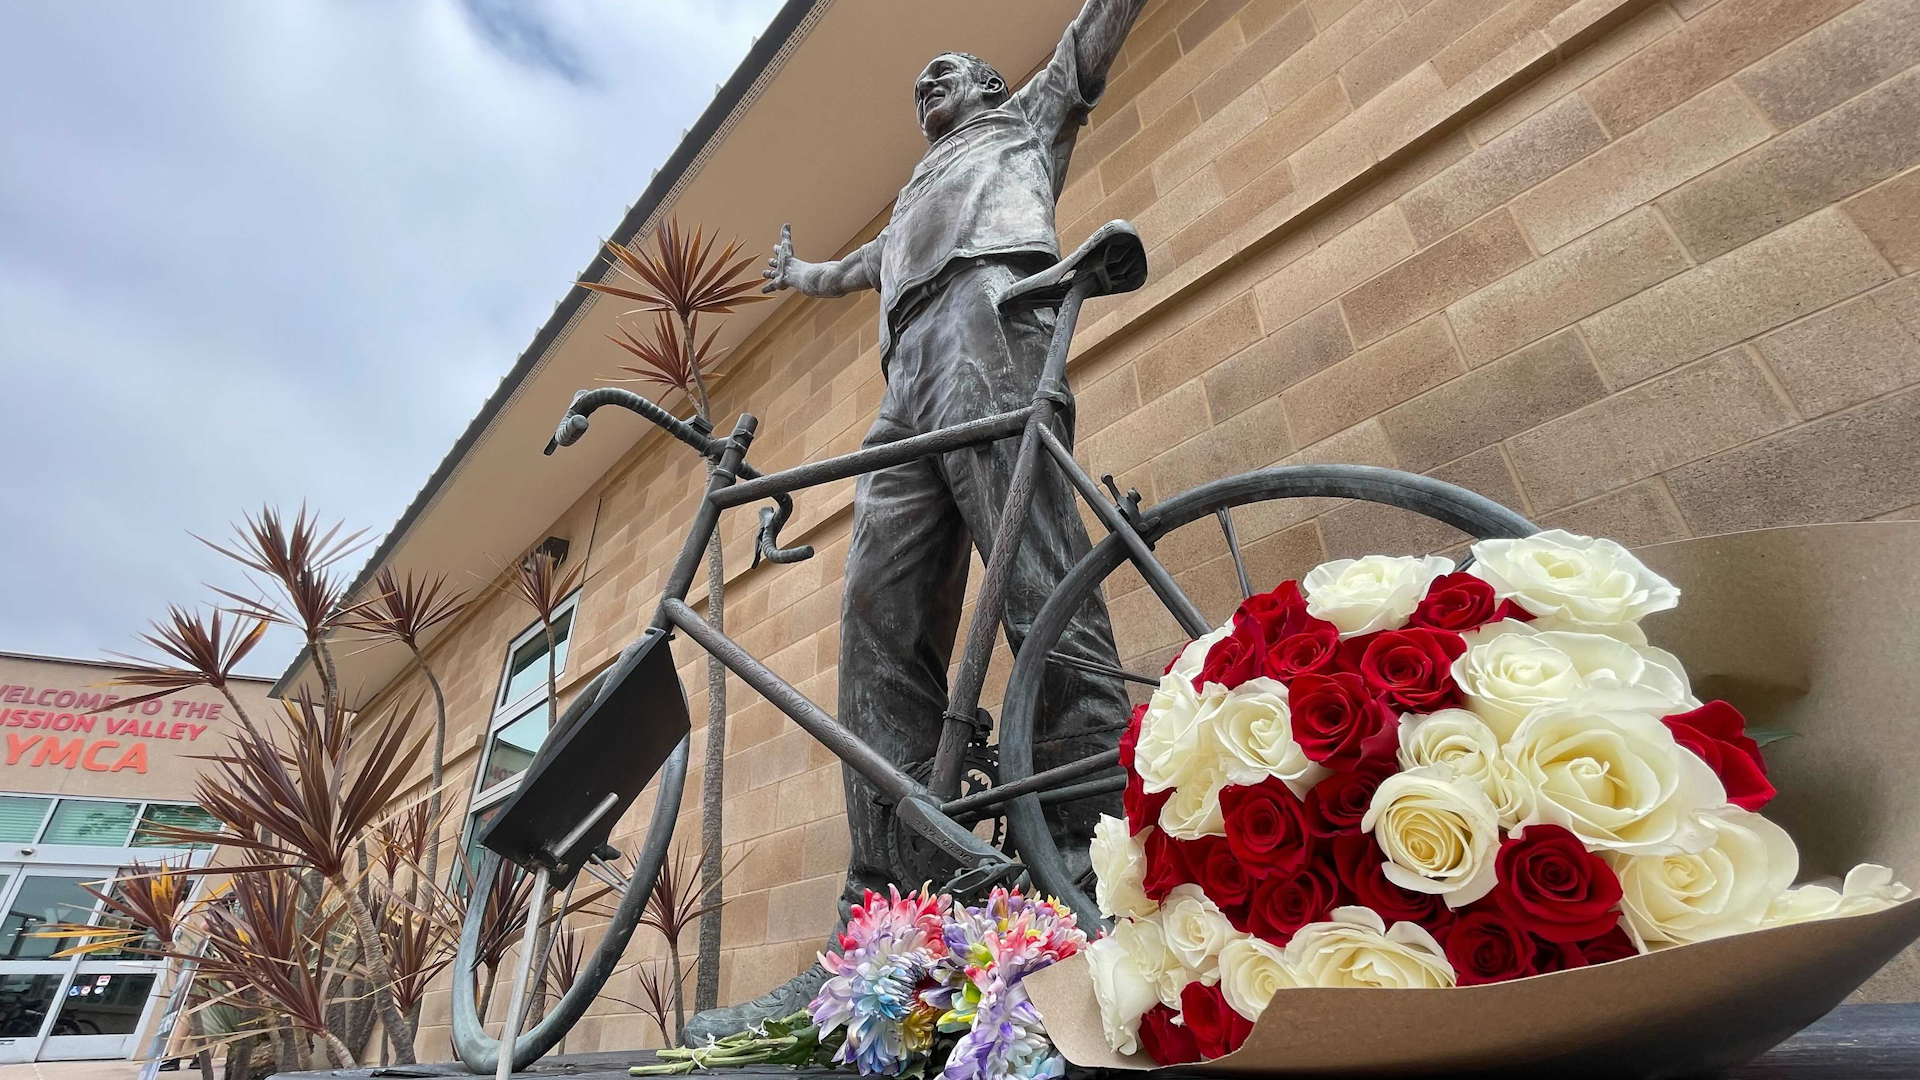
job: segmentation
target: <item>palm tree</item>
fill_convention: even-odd
[[[706,239],[698,227],[690,236],[671,218],[654,233],[654,250],[612,242],[607,245],[618,275],[613,282],[579,282],[584,288],[639,303],[637,311],[657,313],[650,337],[640,337],[624,327],[611,340],[638,358],[643,366],[623,368],[640,379],[680,390],[691,400],[696,416],[711,430],[714,418],[708,384],[722,355],[713,349],[717,327],[702,341],[696,331],[699,316],[731,314],[739,305],[768,299],[754,291],[761,279],[741,276],[753,259],[740,256],[741,244],[736,238],[715,256],[715,239]],[[726,670],[716,658],[708,657],[708,722],[702,792],[703,901],[707,912],[701,919],[695,1003],[697,1011],[717,1005],[723,872],[720,863],[726,719]],[[709,542],[707,619],[724,632],[724,566],[718,529]]]

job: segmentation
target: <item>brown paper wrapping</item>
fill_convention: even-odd
[[[1730,700],[1755,727],[1788,728],[1796,737],[1769,746],[1766,758],[1779,795],[1764,811],[1797,839],[1802,881],[1840,876],[1860,861],[1890,865],[1897,880],[1920,883],[1920,521],[1792,527],[1686,540],[1639,549],[1642,560],[1682,589],[1679,609],[1650,617],[1644,624],[1652,643],[1679,655],[1700,698]],[[1398,1076],[1457,1075],[1660,1078],[1712,1072],[1749,1060],[1817,1019],[1865,983],[1864,1000],[1920,1001],[1920,960],[1905,948],[1920,935],[1920,898],[1876,914],[1783,927],[1690,945],[1600,966],[1493,985],[1436,990],[1291,989],[1279,992],[1240,1051],[1184,1071],[1219,1074]],[[1144,1055],[1124,1057],[1108,1050],[1083,956],[1025,979],[1056,1046],[1076,1066],[1152,1069]]]

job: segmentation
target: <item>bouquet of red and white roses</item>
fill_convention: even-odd
[[[1649,644],[1639,620],[1677,605],[1679,591],[1614,542],[1549,531],[1526,539],[1479,542],[1465,571],[1438,557],[1338,559],[1243,603],[1229,624],[1185,646],[1148,702],[1135,710],[1122,744],[1126,819],[1103,818],[1092,848],[1099,906],[1117,925],[1087,950],[1108,1046],[1168,1064],[1215,1058],[1238,1047],[1275,994],[1294,987],[1434,988],[1507,981],[1786,923],[1882,910],[1910,895],[1883,866],[1858,866],[1840,888],[1793,885],[1799,857],[1791,838],[1758,813],[1774,793],[1759,746],[1732,705],[1697,700],[1678,658]]]

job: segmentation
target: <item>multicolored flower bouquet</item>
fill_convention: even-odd
[[[869,889],[839,936],[840,951],[820,957],[830,976],[806,1011],[704,1047],[661,1051],[662,1065],[630,1070],[637,1075],[754,1064],[851,1065],[863,1076],[912,1077],[940,1076],[944,1080],[1027,1080],[1064,1075],[1065,1062],[1055,1051],[1021,982],[1024,976],[1082,951],[1088,942],[1070,910],[1056,900],[1028,897],[1018,890],[996,888],[982,905],[969,907],[923,889],[903,896],[892,886],[885,897]]]
[[[1245,602],[1228,624],[1184,647],[1147,703],[1136,709],[1122,743],[1125,819],[1103,818],[1092,848],[1100,909],[1118,921],[1112,934],[1090,944],[1087,960],[1108,1046],[1164,1065],[1214,1059],[1237,1049],[1275,994],[1297,987],[1437,988],[1509,981],[1774,926],[1883,910],[1911,895],[1883,866],[1857,866],[1840,887],[1794,886],[1800,856],[1787,833],[1757,813],[1774,795],[1758,740],[1732,705],[1697,700],[1678,658],[1648,643],[1641,617],[1677,606],[1679,590],[1613,542],[1551,530],[1526,539],[1481,541],[1463,572],[1441,557],[1339,559]]]

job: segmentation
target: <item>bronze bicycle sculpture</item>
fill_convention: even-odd
[[[1234,505],[1303,494],[1368,498],[1421,509],[1477,535],[1525,535],[1533,527],[1494,503],[1429,479],[1363,468],[1274,469],[1212,484],[1142,511],[1137,493],[1107,495],[1074,460],[1067,355],[1084,301],[1138,288],[1147,276],[1145,249],[1130,224],[1112,221],[1062,260],[1053,218],[1074,145],[1145,0],[1086,0],[1046,65],[1016,91],[989,65],[966,53],[941,53],[914,82],[915,113],[929,145],[878,236],[837,261],[810,264],[795,258],[785,229],[768,265],[768,287],[826,297],[875,288],[881,295],[880,352],[888,388],[862,450],[763,477],[746,462],[758,420],[744,414],[724,439],[620,388],[578,393],[547,451],[579,439],[593,410],[612,404],[637,412],[713,462],[711,480],[647,632],[573,702],[482,842],[489,851],[469,912],[482,910],[501,856],[535,874],[532,927],[550,889],[585,871],[608,877],[604,845],[616,820],[657,771],[660,781],[648,836],[601,944],[556,1008],[522,1036],[518,1029],[531,950],[524,950],[503,1036],[516,1050],[503,1056],[475,1016],[471,975],[480,929],[470,916],[456,962],[453,1033],[459,1055],[475,1070],[521,1068],[554,1044],[586,1009],[629,939],[671,838],[687,762],[685,698],[663,642],[684,633],[831,750],[844,764],[851,857],[842,909],[865,888],[930,880],[963,897],[1025,876],[1093,921],[1099,917],[1081,882],[1094,820],[1119,802],[1118,738],[1130,707],[1124,684],[1159,681],[1122,670],[1099,583],[1124,562],[1134,566],[1187,635],[1199,637],[1213,626],[1152,553],[1160,537],[1200,517],[1217,516],[1244,594],[1252,585],[1231,525]],[[827,715],[684,602],[721,512],[765,499],[755,559],[796,562],[812,551],[778,547],[794,490],[858,476],[841,626],[839,718]],[[689,1035],[724,1033],[802,1007],[825,973],[816,967],[758,1001],[695,1016]],[[978,707],[997,630],[1016,656],[997,725]],[[966,594],[969,538],[986,562],[953,687],[945,681]],[[1110,535],[1092,546],[1074,500],[1084,500]]]
[[[548,450],[579,440],[593,411],[610,404],[634,411],[718,463],[649,626],[611,668],[586,686],[550,733],[518,792],[489,830],[470,912],[483,909],[499,858],[508,857],[537,876],[528,926],[536,925],[548,893],[585,869],[603,874],[613,822],[658,774],[649,832],[605,936],[561,1001],[530,1031],[516,1032],[529,949],[508,1005],[514,1051],[505,1062],[475,1012],[473,978],[481,925],[471,916],[461,935],[454,982],[453,1037],[462,1060],[477,1071],[525,1067],[549,1049],[583,1014],[623,953],[670,842],[681,799],[688,756],[686,701],[664,641],[677,631],[714,656],[876,788],[893,818],[947,858],[956,870],[944,887],[965,895],[1029,875],[1035,886],[1060,897],[1092,924],[1099,917],[1048,828],[1047,808],[1120,790],[1117,749],[1044,770],[1033,769],[1036,714],[1050,667],[1087,665],[1054,647],[1090,596],[1121,565],[1131,565],[1188,635],[1198,637],[1214,627],[1154,555],[1154,544],[1176,529],[1209,517],[1218,520],[1244,595],[1253,589],[1232,525],[1234,508],[1278,499],[1328,497],[1368,500],[1420,512],[1477,537],[1524,536],[1538,530],[1524,517],[1476,493],[1423,476],[1368,466],[1281,466],[1219,480],[1141,509],[1137,493],[1106,492],[1075,460],[1058,434],[1067,355],[1083,301],[1139,287],[1146,276],[1144,249],[1130,224],[1104,225],[1074,254],[1004,290],[999,303],[1056,306],[1054,332],[1039,385],[1025,407],[764,476],[745,462],[758,422],[746,413],[720,438],[621,388],[577,393]],[[792,492],[966,447],[1017,439],[1016,469],[962,658],[962,670],[985,671],[1007,571],[1026,522],[1037,475],[1046,468],[1065,478],[1109,533],[1070,570],[1039,609],[1015,658],[998,721],[998,782],[983,791],[962,794],[960,769],[935,766],[929,783],[908,775],[684,603],[721,512],[763,500],[756,556],[785,564],[812,556],[809,547],[780,548],[777,534],[792,512]],[[941,749],[959,759],[979,730],[973,719],[948,712]],[[984,843],[969,826],[990,810],[1006,817],[1005,849]],[[1152,685],[1159,679],[1113,668],[1093,674]]]

